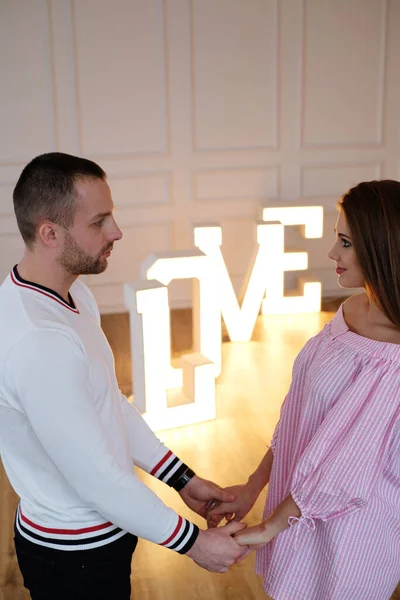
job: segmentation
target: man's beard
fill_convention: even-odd
[[[73,237],[66,230],[65,235],[65,241],[63,253],[59,259],[60,264],[69,274],[74,275],[99,274],[105,271],[108,265],[106,258],[102,254],[112,249],[112,244],[110,244],[100,252],[97,256],[93,257],[82,249],[76,242]]]

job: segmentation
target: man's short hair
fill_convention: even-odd
[[[76,208],[77,197],[75,187],[75,182],[80,179],[106,179],[106,174],[100,166],[90,160],[63,153],[54,152],[41,155],[33,159],[23,170],[15,187],[13,194],[14,209],[19,230],[26,245],[30,248],[34,243],[38,226],[45,219],[67,228],[73,225]]]

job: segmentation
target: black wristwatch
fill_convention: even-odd
[[[189,482],[195,475],[195,473],[192,469],[188,468],[183,472],[183,473],[176,481],[172,486],[177,492],[181,491]]]

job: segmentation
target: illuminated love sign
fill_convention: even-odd
[[[171,379],[170,330],[170,319],[167,287],[159,282],[151,281],[141,281],[133,284],[125,285],[125,301],[130,311],[130,326],[135,406],[140,411],[151,428],[155,431],[213,419],[215,415],[215,365],[210,359],[199,353],[194,353],[181,357],[182,371],[182,391],[166,392],[171,385],[175,385],[174,374]],[[168,403],[172,400],[179,400],[181,405],[169,407]]]
[[[263,208],[263,221],[279,221],[282,225],[273,229],[269,238],[272,259],[268,265],[268,282],[266,286],[267,295],[262,305],[262,314],[284,314],[310,312],[319,312],[321,308],[321,282],[303,282],[303,296],[284,296],[284,271],[291,271],[306,270],[308,266],[308,253],[284,253],[284,226],[293,225],[304,225],[304,238],[321,238],[323,234],[323,207],[319,206],[310,207],[291,207]]]
[[[323,207],[266,207],[263,212],[264,222],[257,225],[258,252],[254,261],[243,302],[239,304],[220,249],[222,242],[222,231],[219,225],[194,227],[194,242],[198,250],[155,254],[148,257],[141,267],[141,281],[125,286],[125,302],[130,312],[132,364],[135,404],[153,430],[161,430],[215,418],[215,378],[221,373],[221,314],[226,325],[231,341],[249,341],[261,307],[263,314],[318,312],[321,305],[321,282],[304,282],[303,295],[285,297],[284,292],[284,272],[308,269],[308,254],[304,252],[284,252],[284,226],[289,225],[304,225],[304,235],[308,238],[322,237]],[[181,356],[181,369],[171,367],[170,321],[167,286],[174,279],[193,279],[193,338],[194,353]],[[168,406],[172,401],[179,406]]]

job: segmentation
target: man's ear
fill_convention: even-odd
[[[60,240],[60,234],[61,234],[59,226],[49,221],[43,221],[39,227],[38,232],[38,236],[41,240],[44,245],[50,248],[55,248],[59,246]]]

